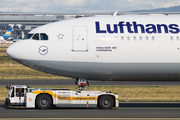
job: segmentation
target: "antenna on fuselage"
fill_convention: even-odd
[[[113,16],[117,16],[118,11],[116,11],[113,15]]]

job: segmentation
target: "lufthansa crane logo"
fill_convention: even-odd
[[[47,47],[43,45],[43,47],[42,45],[39,49],[39,53],[42,55],[46,55],[48,52],[48,48]]]

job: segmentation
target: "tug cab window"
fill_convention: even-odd
[[[40,39],[43,40],[48,40],[48,38],[47,34],[43,33],[40,33]]]
[[[23,39],[23,40],[28,39],[29,39],[34,35],[32,34],[27,34]]]
[[[39,33],[37,33],[31,38],[34,40],[39,40]]]
[[[24,97],[24,88],[16,88],[16,97]]]

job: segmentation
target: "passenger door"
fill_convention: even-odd
[[[73,42],[72,51],[76,52],[80,51],[80,52],[84,51],[82,52],[87,52],[88,51],[88,47],[87,42],[88,44],[88,41],[87,37],[88,39],[87,32],[88,34],[87,26],[74,26],[73,29],[73,39],[72,44]]]

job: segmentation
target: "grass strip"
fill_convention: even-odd
[[[8,48],[0,48],[0,79],[68,79],[70,78],[64,77],[53,75],[46,73],[35,70],[18,63],[10,58],[6,53],[6,49]],[[0,47],[4,47],[4,45],[0,45]]]
[[[8,47],[12,44],[0,44],[0,47]]]
[[[86,88],[91,91],[103,91],[115,93],[119,95],[119,99],[120,101],[124,101],[128,98],[129,102],[180,102],[180,87],[178,86],[91,86]],[[8,94],[8,92],[9,90],[4,87],[1,86],[0,89],[0,101],[4,101]],[[66,88],[77,91],[75,88],[75,86],[42,86],[39,88]],[[39,86],[31,86],[31,88],[36,88]]]

